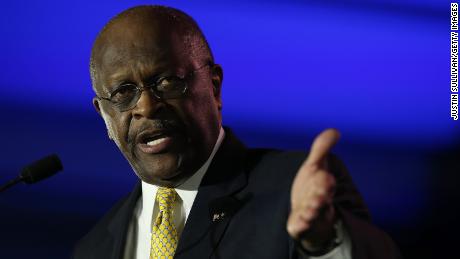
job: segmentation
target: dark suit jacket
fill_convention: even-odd
[[[248,149],[233,136],[230,131],[226,129],[226,136],[201,183],[197,195],[176,250],[175,258],[261,258],[265,259],[272,258],[301,258],[305,256],[286,232],[286,225],[290,203],[290,187],[299,167],[306,157],[306,153],[296,152],[287,152],[265,149]],[[367,209],[344,167],[339,160],[331,156],[329,160],[330,170],[336,177],[337,185],[335,206],[352,240],[352,258],[380,258],[384,259],[399,258],[399,252],[387,235],[370,224],[370,217]],[[103,218],[75,247],[73,258],[77,259],[104,258],[122,258],[128,224],[132,216],[135,205],[141,194],[141,187],[139,182],[132,192],[111,209]]]

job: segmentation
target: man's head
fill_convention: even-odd
[[[199,27],[191,17],[176,9],[160,6],[140,6],[126,10],[111,20],[98,35],[92,50],[90,66],[92,83],[97,96],[93,100],[94,107],[102,116],[106,124],[109,136],[113,139],[140,179],[149,183],[166,186],[176,186],[181,183],[197,170],[208,158],[217,139],[221,123],[221,99],[220,92],[223,74],[221,67],[214,64],[210,49]],[[131,105],[124,104],[120,105],[120,101],[127,91],[118,89],[136,89],[143,89],[137,97],[132,99]],[[159,90],[169,89],[172,85],[180,90],[181,96],[162,94]],[[155,91],[151,91],[149,86],[156,85]]]

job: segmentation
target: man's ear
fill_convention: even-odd
[[[106,126],[107,133],[110,140],[113,140],[113,136],[111,134],[111,130],[110,130],[107,122],[106,119],[102,113],[99,100],[97,97],[94,97],[92,101],[94,107],[97,112],[102,118],[103,119]]]
[[[211,77],[213,86],[214,96],[218,104],[218,110],[221,111],[222,109],[222,105],[221,92],[223,77],[223,71],[222,67],[218,64],[214,64],[211,68]]]
[[[99,101],[97,97],[93,97],[92,102],[94,107],[98,114],[102,116],[101,112],[100,107]]]

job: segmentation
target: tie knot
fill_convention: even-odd
[[[160,211],[171,211],[173,204],[176,199],[177,194],[174,188],[160,187],[159,187],[157,192],[156,199],[159,205]]]

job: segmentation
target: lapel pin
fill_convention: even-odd
[[[215,222],[221,220],[225,217],[225,213],[223,212],[219,213],[217,213],[213,214],[212,221]]]

